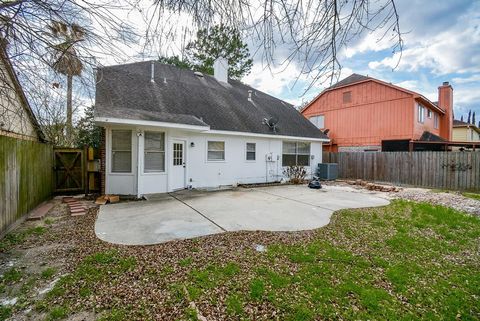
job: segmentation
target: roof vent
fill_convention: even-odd
[[[252,93],[253,91],[252,90],[248,90],[248,101],[252,102]]]
[[[204,76],[202,72],[196,71],[195,70],[194,75],[197,75],[195,76],[199,77],[203,78]]]
[[[151,78],[150,80],[153,84],[155,81],[154,75],[155,73],[155,67],[154,63],[156,62],[152,61],[151,62]]]
[[[449,82],[448,81],[444,81],[443,84],[443,86],[448,86],[449,84]]]

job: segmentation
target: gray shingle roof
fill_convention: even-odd
[[[424,131],[422,135],[419,140],[420,141],[426,141],[439,142],[446,141],[446,140],[439,136],[432,133],[428,131]]]
[[[157,121],[201,126],[209,125],[212,130],[219,130],[315,138],[328,138],[309,121],[302,116],[292,105],[234,80],[229,80],[228,84],[218,82],[214,77],[207,75],[200,77],[196,75],[191,71],[155,62],[155,82],[151,83],[151,61],[99,68],[97,75],[95,117],[124,118],[128,119]],[[263,118],[276,117],[278,121],[276,133],[266,125],[262,123]],[[248,101],[248,90],[252,90],[252,102]]]
[[[362,81],[364,81],[372,78],[358,74],[355,73],[351,75],[333,85],[326,89],[327,90],[335,88],[344,86]]]
[[[454,118],[453,122],[453,126],[465,126],[472,125],[465,122],[460,120],[455,120]]]

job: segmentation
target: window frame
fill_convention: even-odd
[[[133,174],[133,147],[132,130],[128,129],[111,129],[110,132],[110,174],[117,174],[122,175],[129,174]],[[129,152],[130,154],[130,170],[128,171],[123,171],[115,170],[114,167],[114,153],[117,152]],[[129,133],[130,141],[130,150],[122,149],[114,149],[114,136],[115,132],[127,132]]]
[[[346,91],[342,93],[342,100],[343,104],[347,104],[352,102],[352,91],[350,90],[351,91]]]
[[[427,118],[431,119],[432,117],[432,111],[431,110],[427,108]]]
[[[245,161],[250,162],[256,162],[256,143],[254,142],[246,142],[245,145]],[[248,149],[248,145],[252,145],[254,146],[254,150],[253,151],[249,151]],[[249,153],[253,153],[254,158],[252,159],[248,159],[248,155]]]
[[[225,162],[226,160],[226,145],[224,140],[207,140],[206,147],[206,158],[207,162]],[[223,152],[223,159],[210,159],[209,156],[209,152]],[[209,145],[209,143],[223,143],[223,150],[210,150]]]
[[[423,124],[425,121],[425,107],[420,104],[418,104],[417,115],[417,120],[418,122]]]
[[[143,148],[143,173],[146,174],[152,174],[165,173],[166,171],[167,166],[166,161],[166,147],[165,149],[166,141],[166,136],[165,132],[155,131],[144,131],[144,135],[143,136],[144,138],[143,143],[144,141]],[[163,154],[163,170],[147,170],[146,167],[146,154],[149,153],[156,153]],[[146,143],[147,133],[150,133],[159,134],[163,136],[163,151],[159,149],[146,149]]]
[[[309,167],[311,164],[311,142],[297,141],[282,141],[282,167],[294,166],[298,166]],[[299,151],[298,144],[301,143],[308,144],[308,162],[307,165],[299,165],[298,158],[298,156],[306,156],[307,154],[305,153],[299,153],[298,149]],[[284,155],[295,155],[295,165],[285,165],[284,162]],[[284,143],[294,143],[295,145],[295,153],[285,153]]]
[[[433,115],[434,121],[434,129],[438,129],[439,127],[439,117],[438,113],[434,112],[434,117]]]

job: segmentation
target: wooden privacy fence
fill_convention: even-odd
[[[52,170],[53,150],[51,145],[4,136],[0,136],[0,235],[2,235],[9,226],[42,202],[50,197],[52,193]]]
[[[476,191],[480,191],[480,152],[377,152],[373,153],[363,152],[342,152],[336,153],[324,152],[322,162],[327,163],[338,163],[339,179],[361,179],[371,181],[431,188]]]

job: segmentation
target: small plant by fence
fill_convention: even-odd
[[[476,191],[480,191],[480,152],[379,152],[375,153],[345,152],[334,153],[323,152],[323,163],[338,163],[339,179],[358,179],[404,185],[443,189]]]

